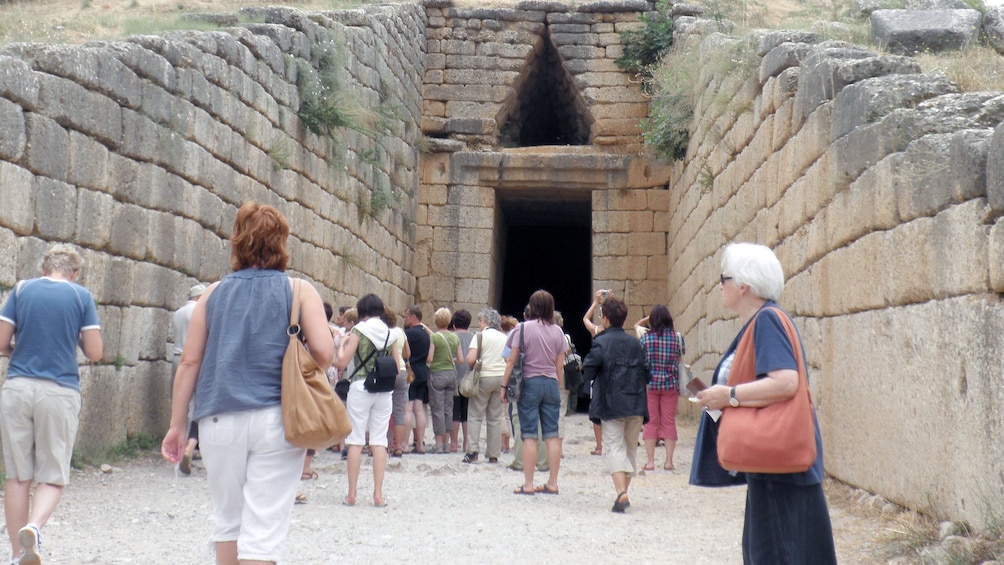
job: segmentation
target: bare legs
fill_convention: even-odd
[[[275,561],[249,560],[239,560],[237,557],[237,541],[229,541],[227,542],[216,542],[215,547],[217,565],[274,565]]]
[[[382,486],[385,474],[387,459],[387,450],[386,446],[371,445],[374,480],[374,487],[373,500],[375,506],[383,506],[385,502],[382,490]],[[348,480],[348,492],[344,503],[351,506],[356,504],[358,482],[361,465],[362,445],[349,445],[347,458]]]
[[[558,488],[557,482],[561,456],[561,439],[557,437],[544,439],[549,467],[549,476],[546,485],[548,489],[557,492]],[[538,439],[534,438],[523,439],[523,461],[524,481],[523,490],[529,492],[534,489],[534,473],[536,464]]]
[[[426,418],[423,404],[421,400],[414,400],[409,401],[406,409],[407,413],[413,414],[414,422],[414,434],[415,452],[424,453],[424,438],[426,426]]]
[[[602,455],[602,427],[598,424],[593,424],[593,428],[596,446],[592,453],[594,455]]]
[[[674,470],[673,457],[677,440],[664,439],[666,454],[665,461],[663,467],[666,470]],[[646,469],[650,470],[654,468],[655,450],[657,442],[656,438],[644,439],[645,448],[647,457]]]
[[[5,486],[5,516],[9,538],[15,555],[20,555],[22,548],[17,539],[18,531],[29,523],[33,524],[42,529],[51,516],[60,500],[64,487],[46,483],[40,483],[35,486],[34,497],[30,493],[31,481],[21,481],[14,479],[7,479]]]

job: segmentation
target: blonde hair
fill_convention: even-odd
[[[75,247],[69,244],[60,243],[52,245],[48,248],[43,258],[41,265],[41,271],[43,275],[49,275],[55,272],[59,272],[68,278],[83,267],[84,261],[80,254]]]
[[[434,322],[438,330],[439,329],[444,329],[448,327],[452,319],[452,312],[447,308],[443,307],[436,310],[434,314]]]

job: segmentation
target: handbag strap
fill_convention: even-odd
[[[286,333],[292,338],[300,335],[301,329],[298,323],[300,312],[300,279],[291,279],[293,284],[291,309],[290,314],[290,322]]]
[[[753,351],[753,331],[760,311],[754,317],[740,339],[732,369],[730,372],[728,386],[734,386],[747,382],[751,382],[756,379],[755,358]],[[792,346],[793,354],[796,362],[800,388],[803,385],[809,398],[810,404],[812,403],[811,394],[808,387],[808,373],[804,358],[804,350],[793,323],[783,310],[775,307],[767,307],[766,309],[772,310],[779,319]],[[751,375],[753,379],[737,380],[744,377],[736,370],[740,361],[739,351],[741,347],[750,358],[741,360],[751,362],[753,366],[751,371],[746,372],[746,376]],[[733,381],[733,376],[738,377]]]
[[[476,361],[476,362],[481,360],[482,347],[483,341],[483,331],[479,332],[477,336],[478,350]]]

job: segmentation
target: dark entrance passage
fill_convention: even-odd
[[[592,340],[580,320],[592,299],[593,287],[591,269],[591,210],[590,193],[586,191],[570,196],[579,198],[575,200],[568,199],[534,200],[501,198],[502,222],[501,226],[503,266],[498,276],[501,281],[500,309],[503,314],[513,315],[522,320],[522,312],[531,294],[538,289],[548,290],[555,298],[556,308],[563,313],[565,332],[570,334],[579,353],[584,357]]]

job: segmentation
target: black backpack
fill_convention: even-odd
[[[389,332],[383,347],[378,354],[374,343],[374,348],[361,363],[357,364],[353,375],[368,363],[375,355],[376,357],[373,368],[367,375],[364,381],[364,388],[371,393],[390,392],[394,390],[398,373],[398,365],[392,356],[388,354]]]

